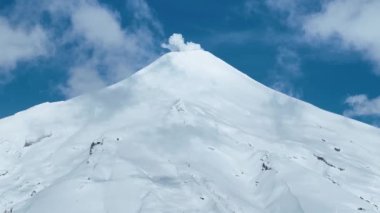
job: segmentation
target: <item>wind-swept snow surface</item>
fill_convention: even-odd
[[[321,213],[380,212],[380,131],[376,128],[330,113],[272,90],[251,79],[206,51],[194,50],[167,54],[129,78],[105,89],[64,102],[42,104],[10,117],[0,120],[0,212],[27,213],[79,213],[174,212],[295,213]]]

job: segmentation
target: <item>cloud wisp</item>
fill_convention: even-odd
[[[277,51],[276,61],[274,69],[271,73],[271,77],[272,83],[271,87],[279,91],[289,95],[293,97],[300,98],[302,95],[302,91],[296,88],[292,83],[302,77],[303,74],[301,70],[301,59],[299,55],[293,50],[285,47],[280,47]]]
[[[0,75],[7,74],[13,70],[19,62],[34,59],[34,58],[47,55],[48,37],[45,31],[39,26],[32,26],[28,29],[24,27],[20,26],[12,26],[6,18],[0,16],[0,44],[1,48],[0,55]]]
[[[303,44],[312,45],[325,43],[329,45],[333,44],[337,49],[360,52],[366,59],[374,65],[374,72],[380,75],[380,26],[377,20],[380,20],[380,1],[376,0],[353,1],[351,0],[326,0],[316,1],[308,0],[304,1],[298,0],[265,0],[264,2],[267,7],[281,18],[282,22],[293,30],[295,41]],[[255,0],[245,0],[248,2]]]
[[[344,48],[351,48],[360,51],[370,60],[375,64],[375,73],[380,74],[380,26],[377,20],[380,20],[380,1],[376,0],[357,1],[345,0],[333,0],[335,1],[330,1],[324,5],[323,10],[318,13],[310,15],[304,22],[304,29],[308,36],[314,38],[324,40],[339,39]]]
[[[71,97],[95,90],[125,78],[157,56],[159,52],[159,46],[163,32],[160,22],[156,19],[149,6],[144,0],[126,0],[126,5],[130,10],[127,24],[122,22],[122,18],[118,11],[95,0],[40,1],[36,10],[30,11],[27,3],[33,2],[28,0],[25,2],[17,0],[11,8],[8,17],[0,18],[0,45],[6,49],[6,54],[0,54],[0,72],[9,72],[16,67],[19,61],[32,60],[40,56],[47,56],[60,62],[60,57],[66,57],[68,64],[64,64],[67,74],[67,82],[58,86],[65,97]],[[8,24],[9,20],[15,20],[22,28],[12,27]],[[30,14],[30,19],[25,18],[24,13]],[[55,51],[46,51],[50,47]]]
[[[106,85],[120,80],[131,74],[141,66],[156,56],[157,52],[155,46],[156,39],[153,30],[144,26],[136,28],[137,27],[122,28],[118,13],[100,5],[99,3],[94,3],[90,4],[86,3],[81,6],[70,13],[70,17],[72,25],[71,31],[69,31],[69,37],[73,39],[68,42],[79,41],[79,45],[72,51],[77,55],[82,54],[82,58],[78,59],[70,71],[68,83],[64,86],[62,90],[66,96],[70,97],[104,87]],[[147,16],[147,9],[143,10],[143,17]],[[89,86],[82,86],[83,82]],[[78,82],[78,77],[83,80]],[[144,4],[144,9],[148,6]],[[155,22],[154,27],[158,24]],[[136,15],[140,20],[140,16]]]
[[[345,101],[345,103],[351,108],[345,111],[344,110],[344,115],[351,117],[370,116],[380,117],[380,96],[376,98],[372,99],[369,99],[367,95],[366,95],[360,94],[362,95],[356,95],[348,97]]]

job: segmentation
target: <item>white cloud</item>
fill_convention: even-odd
[[[298,4],[298,0],[265,0],[265,4],[272,9],[283,12],[291,13],[296,12],[296,9]]]
[[[128,0],[126,1],[127,5],[127,9],[129,9],[129,13],[131,13],[137,23],[135,24],[147,24],[149,25],[156,30],[161,33],[163,33],[163,28],[158,20],[154,15],[153,11],[152,10],[145,0]]]
[[[341,40],[345,48],[351,48],[363,52],[366,57],[374,63],[376,67],[375,71],[380,75],[380,28],[379,24],[380,16],[380,0],[333,0],[324,5],[324,9],[320,12],[309,16],[304,22],[304,29],[308,36],[312,38],[318,38],[324,40],[335,39],[337,38]]]
[[[74,63],[74,69],[71,70],[69,79],[66,85],[66,89],[62,90],[67,97],[90,91],[100,86],[108,85],[125,78],[131,74],[143,65],[153,59],[157,54],[157,48],[160,35],[160,27],[159,23],[150,12],[149,7],[143,0],[132,0],[138,2],[132,5],[137,10],[132,12],[134,18],[129,26],[122,27],[119,14],[109,8],[102,5],[96,1],[88,2],[86,1],[75,7],[70,7],[68,15],[72,25],[71,30],[66,37],[66,43],[75,42],[79,43],[73,51],[73,54],[78,56]],[[97,83],[93,84],[89,81],[78,81],[78,75],[82,80],[87,74],[90,80],[97,76]],[[89,86],[76,85],[77,84],[89,83]],[[132,4],[130,0],[128,5]],[[81,72],[79,75],[75,72]]]
[[[321,41],[333,44],[337,48],[348,50],[360,51],[364,57],[374,64],[374,72],[380,75],[380,28],[378,22],[380,19],[380,0],[322,0],[318,1],[306,0],[264,0],[265,4],[271,9],[283,15],[278,16],[285,20],[287,25],[296,30],[301,29],[302,35],[302,41],[310,44],[314,44]],[[254,0],[245,0],[249,2]],[[297,34],[293,37],[297,38]]]
[[[102,4],[97,0],[43,0],[36,2],[32,0],[16,0],[13,6],[9,8],[6,14],[8,19],[18,24],[24,28],[11,27],[11,25],[1,19],[0,26],[0,45],[2,49],[0,53],[0,68],[7,66],[8,70],[14,68],[19,61],[31,59],[41,55],[49,56],[58,63],[65,61],[64,65],[67,70],[68,76],[67,82],[59,86],[65,96],[70,97],[89,91],[100,86],[108,85],[127,77],[139,68],[148,63],[159,54],[159,48],[162,36],[162,28],[159,21],[155,17],[145,0],[127,0],[126,5],[129,11],[127,15],[127,25],[121,23],[122,16],[109,5]],[[54,47],[54,51],[47,51],[48,44]],[[46,19],[48,16],[48,21],[42,24],[41,20]],[[44,29],[38,27],[44,24]],[[88,76],[89,81],[83,79]],[[3,51],[4,47],[8,51]]]
[[[380,74],[380,28],[377,20],[380,20],[380,0],[322,0],[318,1],[308,0],[264,0],[265,4],[271,9],[285,16],[278,16],[286,21],[286,24],[296,30],[301,29],[303,40],[313,45],[316,41],[332,42],[338,47],[348,50],[360,51],[364,56],[374,64],[376,73]],[[254,0],[245,0],[249,2]],[[293,37],[297,38],[298,34]]]
[[[281,79],[274,82],[271,86],[271,88],[280,92],[288,95],[289,96],[299,99],[302,97],[302,90],[298,89],[295,88],[292,83],[288,80]]]
[[[294,88],[293,82],[298,79],[302,76],[301,65],[301,59],[297,53],[291,49],[285,47],[281,47],[277,49],[276,63],[274,69],[271,74],[271,78],[272,82],[271,87],[278,91],[282,92],[289,95],[293,97],[300,98],[302,95],[302,90]]]
[[[46,55],[47,51],[48,37],[45,31],[39,26],[33,26],[28,28],[19,26],[12,26],[6,18],[0,16],[0,74],[3,74],[9,72],[16,67],[17,63],[21,61],[26,61],[41,56]]]
[[[251,0],[246,0],[234,10],[236,14],[241,16],[242,15],[247,18],[250,18],[251,16],[260,12],[259,10],[259,6],[260,2],[259,1]]]
[[[78,36],[83,36],[84,40],[98,46],[102,48],[116,48],[119,46],[124,45],[124,33],[121,28],[117,19],[116,15],[110,11],[97,5],[84,5],[74,11],[71,17],[73,32]]]
[[[102,79],[97,71],[92,69],[91,67],[86,67],[85,66],[81,67],[73,68],[70,72],[70,77],[68,81],[66,86],[60,88],[61,90],[66,96],[71,97],[77,96],[83,93],[94,91],[95,91],[106,86],[106,85],[103,79]]]
[[[158,37],[148,25],[147,10],[147,5],[144,5],[143,16],[145,21],[141,24],[141,19],[135,21],[139,22],[138,27],[132,26],[126,28],[122,28],[119,16],[117,12],[103,6],[96,2],[90,3],[83,3],[78,6],[73,8],[68,15],[72,24],[71,30],[66,38],[66,43],[79,41],[77,46],[73,49],[73,54],[78,56],[74,63],[75,68],[71,70],[66,88],[62,90],[67,97],[71,97],[89,91],[98,87],[110,84],[125,78],[134,72],[141,66],[149,61],[157,55],[155,45]],[[97,77],[96,83],[92,85],[91,81],[80,81],[76,79],[84,79],[86,75],[93,80]],[[81,84],[89,84],[87,87]],[[137,14],[136,17],[141,17]]]
[[[292,27],[296,28],[302,25],[303,19],[304,16],[309,12],[307,8],[307,5],[311,5],[313,2],[313,0],[266,0],[264,1],[267,7],[273,11],[279,13],[282,21],[286,24]],[[321,3],[325,0],[320,0]]]
[[[162,44],[162,47],[170,50],[171,51],[187,51],[200,50],[202,49],[200,45],[192,42],[185,42],[183,36],[180,34],[174,34],[169,38],[168,43]]]
[[[352,117],[361,116],[380,116],[380,96],[376,98],[372,99],[369,99],[366,95],[360,94],[362,95],[357,95],[348,97],[345,102],[346,104],[350,106],[350,109],[344,111],[344,115]]]
[[[298,54],[294,51],[288,48],[282,47],[280,47],[277,54],[276,59],[276,63],[278,67],[278,68],[283,70],[282,72],[286,73],[289,77],[296,78],[302,75],[301,69],[300,68],[301,64],[301,60]]]

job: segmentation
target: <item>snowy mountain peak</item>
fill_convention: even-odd
[[[239,93],[245,94],[249,91],[256,90],[256,93],[274,93],[270,89],[251,79],[244,74],[215,56],[209,52],[202,50],[192,50],[194,51],[171,52],[166,54],[145,68],[139,71],[130,78],[120,84],[129,84],[129,82],[140,82],[137,84],[143,84],[150,88],[155,89],[162,90],[175,96],[184,98],[190,96],[207,95],[207,93],[219,93],[225,97],[230,96],[233,98]]]
[[[226,73],[233,72],[240,72],[232,67],[209,52],[202,50],[193,50],[191,51],[170,52],[162,56],[150,65],[145,68],[141,71],[137,72],[137,75],[140,75],[141,73],[152,72],[160,73],[166,75],[162,72],[173,74],[180,72],[184,72],[188,77],[192,77],[197,76],[200,78],[205,77],[213,77],[219,79],[225,77]]]
[[[0,120],[0,212],[25,213],[64,213],[185,212],[292,213],[379,212],[380,199],[380,133],[379,129],[327,112],[263,86],[208,52],[198,49],[170,52],[129,78],[102,90],[63,102],[42,104],[10,117]]]

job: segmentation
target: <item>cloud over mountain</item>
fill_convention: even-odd
[[[162,27],[151,11],[148,4],[143,0],[129,0],[125,3],[132,9],[128,12],[131,17],[127,24],[122,23],[122,18],[118,11],[95,0],[41,1],[31,8],[33,1],[15,1],[13,5],[7,8],[9,16],[0,18],[0,44],[3,50],[0,54],[0,72],[9,72],[15,69],[20,61],[32,60],[39,56],[47,56],[51,59],[59,61],[59,58],[66,58],[67,64],[64,65],[67,73],[67,82],[60,85],[61,90],[65,96],[70,97],[94,89],[94,85],[107,85],[125,78],[142,66],[149,62],[158,55],[158,49],[162,32]],[[99,84],[93,84],[94,78]],[[78,76],[82,79],[79,83]]]
[[[0,75],[11,71],[16,66],[18,62],[29,60],[37,57],[42,56],[47,54],[47,49],[48,37],[45,31],[39,25],[26,27],[20,26],[15,26],[9,23],[7,19],[3,17],[0,17],[0,45],[1,49],[0,54]]]

